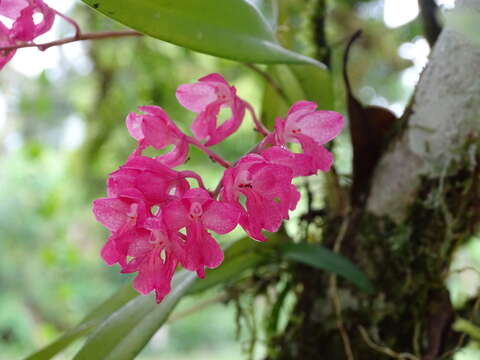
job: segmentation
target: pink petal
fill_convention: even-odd
[[[217,144],[238,130],[243,120],[245,112],[245,104],[241,99],[236,99],[232,108],[232,117],[219,126],[216,130],[212,132],[210,138],[205,144],[207,146],[212,146]]]
[[[293,171],[293,177],[302,176],[307,176],[315,174],[317,171],[313,163],[313,160],[311,156],[303,154],[297,154],[279,146],[273,146],[261,152],[262,156],[269,161],[275,164],[282,165],[287,167]]]
[[[288,201],[289,210],[295,210],[296,207],[301,197],[301,195],[296,186],[292,184],[291,187],[291,189],[289,193],[289,197]]]
[[[181,200],[176,200],[169,203],[164,207],[162,208],[162,212],[165,224],[167,228],[171,230],[176,231],[187,226],[191,221],[189,217],[189,213],[188,209]]]
[[[0,3],[0,15],[4,16],[13,20],[14,20],[20,16],[20,11],[29,5],[27,0],[1,0]]]
[[[172,168],[184,164],[188,157],[189,151],[189,144],[185,141],[181,141],[176,144],[173,150],[157,157],[155,159],[164,165]]]
[[[127,256],[136,258],[145,256],[153,250],[154,246],[150,240],[151,238],[151,232],[145,229],[137,227],[130,230],[117,236],[116,239],[116,248],[119,253],[126,257]]]
[[[202,216],[202,221],[205,227],[209,229],[214,231],[219,234],[224,234],[228,233],[234,229],[237,225],[239,220],[240,215],[240,211],[237,206],[230,204],[217,201],[212,201],[207,207]]]
[[[107,183],[107,193],[109,197],[114,197],[122,195],[126,192],[130,192],[134,191],[135,185],[135,179],[138,172],[134,170],[121,168],[120,169],[110,174]],[[139,197],[142,197],[142,193],[138,192]]]
[[[337,112],[331,111],[316,111],[302,117],[298,122],[302,134],[310,137],[319,144],[323,144],[333,139],[339,135],[343,128],[344,124],[343,116]]]
[[[232,202],[236,202],[238,197],[236,193],[235,182],[235,178],[236,168],[230,168],[225,170],[224,174],[221,181],[222,189],[220,195],[220,199],[223,201]]]
[[[54,10],[49,7],[41,0],[29,0],[30,5],[22,9],[19,17],[17,17],[12,27],[12,35],[16,40],[23,41],[31,41],[50,30],[53,24],[55,16]],[[40,13],[43,17],[41,21],[37,24],[34,21],[33,17],[36,13]]]
[[[121,255],[119,253],[116,249],[116,247],[115,243],[111,237],[103,247],[101,251],[101,256],[105,262],[109,265],[113,265],[119,261]]]
[[[216,82],[228,85],[228,83],[224,78],[223,76],[217,73],[214,73],[207,75],[199,79],[199,81],[204,82],[208,82],[206,81],[212,82]]]
[[[280,207],[278,203],[272,199],[263,198],[252,192],[246,194],[246,206],[249,217],[248,221],[250,227],[258,222],[261,227],[271,232],[276,232],[280,226],[284,217],[282,213],[279,210]]]
[[[174,178],[178,176],[178,171],[173,170],[166,166],[151,158],[144,156],[136,156],[131,158],[123,165],[122,165],[121,169],[129,169],[133,170],[142,171],[142,172],[147,171],[158,174],[161,178]]]
[[[188,199],[192,201],[197,201],[201,203],[202,204],[209,200],[213,200],[210,194],[205,189],[199,188],[193,188],[188,191],[184,196],[185,199]]]
[[[135,139],[139,141],[143,139],[144,137],[143,131],[142,128],[142,115],[140,115],[134,112],[130,112],[126,119],[126,125],[129,132],[131,136]]]
[[[142,131],[148,144],[152,146],[157,149],[161,149],[167,146],[178,142],[180,138],[184,136],[176,127],[172,121],[167,116],[163,117],[144,115],[143,114]]]
[[[123,225],[127,222],[129,218],[127,214],[131,211],[131,204],[123,200],[116,198],[103,198],[93,201],[93,212],[97,220],[101,223],[111,231],[116,231],[123,227]]]
[[[152,253],[142,264],[138,274],[133,283],[134,288],[142,294],[146,295],[153,290],[155,290],[157,303],[160,303],[163,299],[171,290],[171,282],[176,266],[176,261],[167,259],[166,263],[163,263],[159,255],[160,254]]]
[[[180,104],[186,108],[194,112],[199,113],[205,110],[208,105],[216,101],[217,97],[215,90],[215,88],[208,84],[200,83],[196,83],[194,84],[183,84],[178,87],[176,92],[176,96]]]
[[[255,211],[251,216],[247,212],[243,212],[241,217],[239,223],[242,227],[252,239],[259,241],[264,242],[268,240],[262,233],[263,226],[260,218],[255,216]]]
[[[188,270],[197,271],[198,277],[204,277],[204,268],[216,268],[221,264],[224,258],[223,251],[213,237],[198,223],[187,227],[187,243],[186,247],[187,251],[186,260],[187,261],[184,265]]]
[[[182,174],[168,167],[156,160],[143,156],[133,156],[118,170],[111,174],[108,184],[110,193],[120,193],[125,189],[135,188],[142,193],[146,202],[158,204],[169,199],[173,195],[178,195],[188,190],[189,185]]]
[[[316,107],[317,109],[317,104],[313,102],[302,100],[301,100],[292,105],[288,112],[287,117],[294,116],[295,114],[302,115],[305,113],[315,111]]]
[[[325,172],[329,171],[333,162],[333,154],[323,147],[316,142],[310,137],[299,134],[297,137],[301,144],[304,154],[311,156],[313,160],[313,164],[315,168]]]
[[[261,164],[263,165],[252,166],[251,170],[253,174],[253,186],[256,192],[260,194],[264,197],[274,197],[281,193],[288,191],[289,186],[293,177],[293,171],[285,166],[272,164],[267,165]]]
[[[214,135],[216,127],[217,122],[217,118],[220,108],[218,104],[213,103],[212,105],[207,106],[205,110],[200,113],[193,122],[191,126],[191,130],[195,137],[199,140],[208,139]]]

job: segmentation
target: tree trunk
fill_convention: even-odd
[[[457,314],[452,307],[445,284],[453,252],[474,234],[480,221],[480,158],[479,154],[480,114],[480,49],[452,29],[444,28],[432,52],[429,63],[418,84],[409,113],[405,116],[372,175],[371,186],[365,205],[350,209],[347,216],[327,219],[322,242],[340,252],[362,268],[376,286],[375,293],[368,294],[333,276],[302,266],[291,268],[293,281],[302,284],[296,292],[297,300],[285,330],[269,340],[269,360],[314,359],[424,359],[452,358],[447,353],[459,344],[460,334],[452,331],[451,325]],[[480,0],[458,0],[458,7],[470,7],[476,11],[480,10]],[[468,317],[468,306],[461,311]]]

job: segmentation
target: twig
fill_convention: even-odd
[[[382,346],[375,343],[369,336],[367,330],[363,326],[359,325],[358,329],[362,337],[367,345],[374,350],[380,353],[382,353],[395,359],[402,360],[421,360],[416,356],[409,353],[398,353],[387,347]]]
[[[244,65],[252,70],[264,78],[274,89],[283,100],[288,104],[291,102],[289,98],[278,83],[277,82],[271,75],[257,67],[256,65],[248,63],[244,63]]]
[[[330,275],[329,288],[330,299],[336,315],[336,324],[341,336],[347,358],[349,360],[355,360],[351,345],[350,339],[343,323],[342,309],[337,289],[337,276],[334,274]],[[339,233],[336,238],[333,250],[335,253],[339,253],[342,244],[348,229],[351,217],[347,216],[342,223]]]
[[[75,37],[78,39],[81,35],[81,30],[77,22],[73,19],[61,13],[56,10],[54,10],[55,14],[62,18],[69,23],[75,28]]]
[[[270,134],[269,130],[259,121],[252,106],[248,103],[244,103],[246,104],[246,109],[250,112],[251,116],[256,128],[260,134],[261,133],[264,136],[266,136]]]
[[[44,51],[51,47],[58,46],[78,41],[93,40],[99,40],[104,39],[124,37],[136,36],[144,36],[140,33],[132,30],[123,30],[121,31],[111,31],[91,33],[81,34],[78,36],[74,36],[46,43],[39,44],[33,43],[22,43],[12,46],[0,47],[0,52],[7,52],[24,48],[30,48],[35,47],[39,49],[40,51]]]
[[[421,324],[422,323],[418,322],[415,324],[414,331],[414,335],[412,341],[413,348],[416,356],[419,357],[421,356],[420,344],[421,328]]]

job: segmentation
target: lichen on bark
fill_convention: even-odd
[[[431,54],[429,64],[422,75],[416,90],[411,114],[405,129],[381,160],[373,179],[373,189],[367,207],[370,212],[379,215],[387,215],[401,223],[421,184],[419,180],[422,176],[437,178],[453,173],[464,166],[463,161],[470,147],[478,146],[478,139],[480,131],[480,83],[474,74],[480,73],[480,47],[470,41],[463,35],[452,29],[445,28],[438,40]],[[458,7],[472,7],[473,12],[480,10],[480,2],[472,1],[459,2]]]

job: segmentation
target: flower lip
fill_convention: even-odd
[[[189,212],[191,217],[195,219],[201,217],[203,213],[202,205],[198,202],[192,202],[190,206],[190,210]]]

